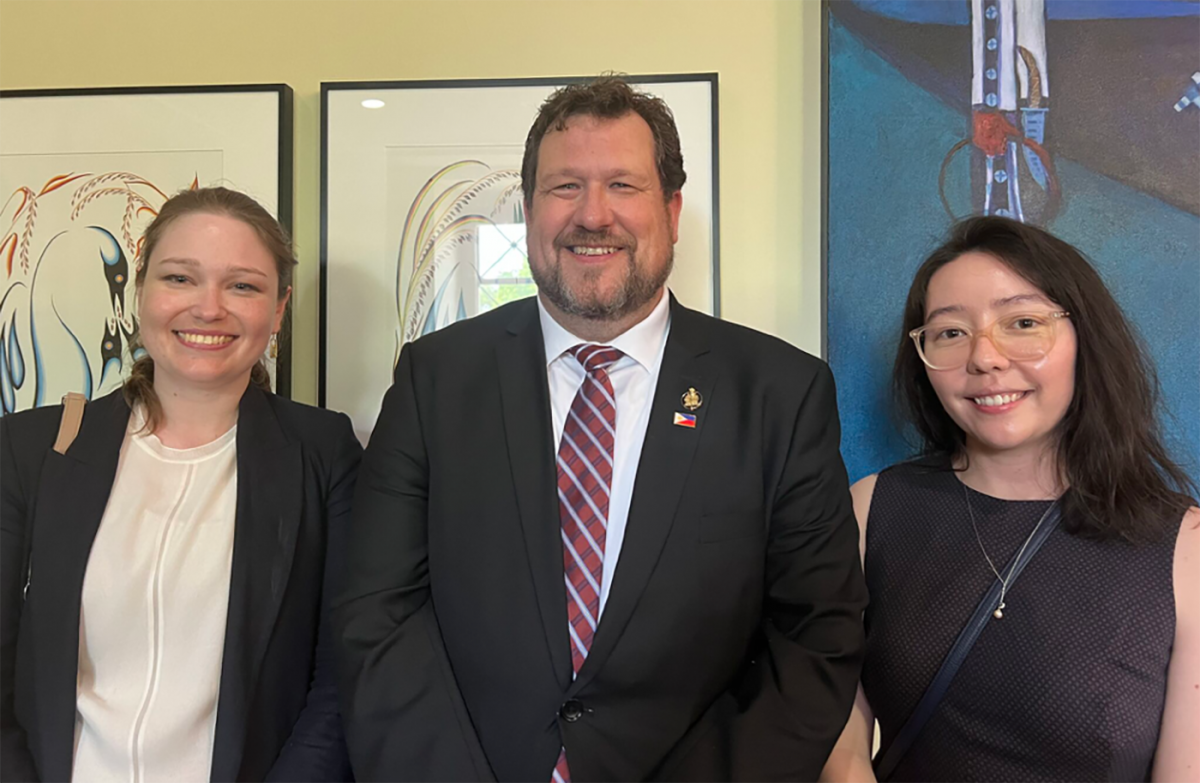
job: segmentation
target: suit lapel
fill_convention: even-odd
[[[695,411],[695,429],[674,425],[674,414],[687,412],[681,398],[691,387],[700,393],[705,405],[711,405],[717,374],[712,365],[707,336],[707,320],[679,305],[672,295],[670,331],[656,387],[638,468],[624,539],[609,596],[588,656],[569,692],[576,693],[585,686],[602,666],[626,627],[655,567],[672,525],[698,443],[703,435],[705,412],[703,407]]]
[[[40,714],[50,719],[44,728],[48,747],[42,774],[46,780],[69,779],[72,771],[81,603],[83,583],[90,552],[113,485],[130,411],[119,391],[87,404],[78,436],[65,456],[48,449],[39,483],[31,553],[30,592],[36,612],[31,614],[33,645],[37,658],[35,672]]]
[[[233,558],[211,775],[213,780],[237,780],[246,732],[246,722],[258,675],[288,580],[303,509],[303,465],[300,445],[285,436],[264,391],[251,385],[244,394],[239,407],[237,442],[237,492]]]
[[[564,687],[571,679],[571,665],[566,623],[567,612],[562,563],[563,550],[561,541],[547,372],[544,342],[535,301],[521,308],[497,348],[498,370],[502,400],[505,435],[517,498],[521,525],[550,656],[556,677]]]

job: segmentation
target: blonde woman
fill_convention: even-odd
[[[2,776],[4,780],[340,780],[349,775],[332,682],[325,626],[328,574],[335,569],[361,451],[347,417],[292,402],[269,393],[262,356],[285,313],[295,261],[284,230],[262,207],[245,195],[216,187],[180,193],[168,201],[146,232],[137,278],[139,330],[134,343],[146,350],[123,389],[87,404],[80,431],[64,455],[51,450],[63,412],[57,405],[0,419],[3,519]]]

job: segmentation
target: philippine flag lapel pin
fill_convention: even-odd
[[[694,429],[696,426],[696,415],[676,412],[674,414],[674,425]]]

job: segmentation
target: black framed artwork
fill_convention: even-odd
[[[322,85],[321,214],[321,326],[319,402],[349,414],[364,442],[372,428],[402,345],[427,333],[535,292],[525,253],[520,171],[525,137],[541,103],[558,87],[588,79],[564,78],[326,83]],[[718,103],[716,73],[627,76],[640,89],[663,98],[675,114],[688,176],[670,289],[686,306],[719,315]]]
[[[170,195],[192,186],[221,185],[252,195],[290,231],[292,222],[293,94],[286,84],[15,90],[0,91],[0,187],[4,195],[0,257],[6,275],[0,314],[0,413],[59,403],[65,392],[81,392],[90,400],[118,387],[133,361],[127,346],[136,326],[134,270],[142,233]],[[290,397],[292,357],[287,319],[276,348],[267,359],[277,393]]]

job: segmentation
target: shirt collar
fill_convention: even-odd
[[[606,344],[618,349],[651,372],[661,353],[661,348],[667,332],[670,318],[669,302],[670,294],[665,289],[659,302],[647,317]],[[537,302],[548,367],[568,350],[577,345],[590,342],[572,334],[551,316],[538,295]]]

